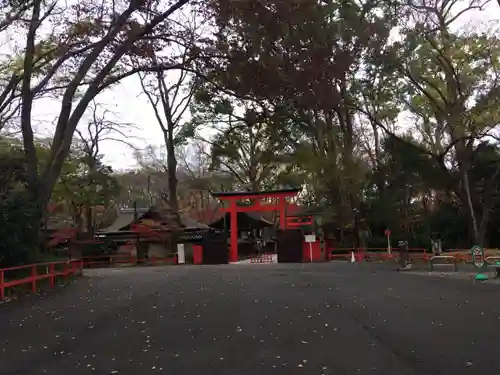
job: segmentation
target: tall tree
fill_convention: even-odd
[[[186,0],[156,3],[135,0],[123,2],[107,1],[96,3],[90,0],[71,5],[60,1],[33,0],[28,17],[24,18],[26,29],[24,52],[18,59],[18,67],[11,76],[21,77],[19,87],[22,103],[20,121],[28,169],[29,185],[32,196],[42,208],[48,200],[60,173],[64,160],[68,157],[73,136],[78,124],[92,100],[107,87],[139,71],[167,69],[179,64],[175,59],[163,60],[152,66],[149,58],[154,51],[163,49],[166,44],[165,39],[170,29],[169,17],[190,1]],[[33,104],[37,94],[44,90],[61,93],[61,105],[51,146],[50,159],[43,171],[38,169],[33,126]],[[159,29],[163,39],[156,36]]]
[[[109,206],[118,195],[119,191],[119,184],[110,167],[104,164],[102,150],[103,142],[123,144],[133,147],[128,140],[130,139],[130,132],[135,126],[131,124],[117,121],[116,116],[111,110],[93,100],[89,108],[90,115],[86,125],[76,129],[77,137],[73,143],[71,158],[77,167],[73,176],[66,175],[61,178],[67,193],[73,203],[83,210],[87,232],[92,233],[96,227],[96,206]]]
[[[209,66],[210,77],[238,96],[257,101],[264,112],[269,111],[293,122],[294,126],[308,139],[298,139],[303,157],[308,146],[311,153],[306,160],[316,159],[312,163],[317,179],[325,181],[323,190],[332,196],[339,207],[340,222],[352,222],[361,198],[359,193],[364,172],[359,162],[358,142],[355,125],[355,108],[359,94],[358,77],[363,74],[365,57],[386,46],[391,30],[397,23],[393,8],[394,2],[371,0],[357,2],[315,1],[270,1],[266,2],[240,1],[235,4],[215,0],[210,3],[210,9],[217,21],[217,38],[210,47],[224,52],[225,57],[215,61],[217,65]]]
[[[187,17],[181,16],[178,20],[178,24],[183,26],[180,30],[176,30],[176,36],[179,40],[177,53],[181,61],[179,70],[170,70],[167,75],[162,69],[153,74],[144,73],[139,74],[142,90],[148,99],[158,124],[162,132],[166,148],[167,158],[168,192],[168,203],[173,210],[178,211],[177,171],[176,148],[186,140],[183,126],[186,122],[186,115],[199,82],[197,77],[182,67],[186,67],[201,36],[196,12]],[[153,62],[157,62],[160,58],[154,53],[152,57]]]
[[[403,89],[400,96],[401,102],[412,117],[422,138],[422,152],[431,156],[447,179],[447,185],[458,197],[469,216],[471,233],[475,243],[483,245],[493,203],[492,197],[500,182],[500,165],[486,181],[474,181],[470,174],[479,149],[478,144],[483,142],[497,128],[499,100],[498,72],[500,52],[500,41],[496,35],[485,32],[452,32],[453,25],[465,13],[482,7],[484,2],[473,0],[465,4],[459,1],[447,0],[440,1],[419,0],[408,7],[407,19],[413,21],[415,25],[402,28],[403,41],[394,44],[391,54],[396,57],[392,66],[398,70],[402,77],[400,84]]]
[[[216,96],[208,95],[202,90],[197,93],[196,103],[192,107],[193,116],[191,125],[196,133],[195,137],[209,143],[211,147],[211,169],[230,174],[241,188],[256,191],[267,188],[271,188],[277,182],[276,177],[287,162],[288,153],[292,150],[277,134],[274,130],[273,118],[267,118],[261,113],[249,102],[234,99],[223,94]],[[208,138],[203,134],[209,134]]]
[[[178,150],[179,169],[184,177],[181,182],[182,186],[182,190],[189,194],[184,197],[186,204],[185,208],[189,216],[206,223],[212,222],[215,217],[219,203],[211,194],[214,191],[235,191],[235,178],[230,174],[219,171],[214,171],[211,167],[212,156],[210,152],[210,145],[206,142],[197,140],[193,140],[186,146]]]

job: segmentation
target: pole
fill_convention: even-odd
[[[310,258],[310,262],[312,262],[312,242],[309,242],[309,248]]]
[[[285,230],[286,228],[286,204],[285,197],[281,196],[280,198],[279,196],[279,200],[278,207],[279,205],[280,224],[280,229]]]
[[[388,254],[390,255],[392,254],[392,250],[390,238],[390,235],[387,235],[387,246]]]
[[[238,262],[238,222],[237,207],[236,200],[231,200],[230,205],[230,262]]]
[[[408,211],[409,207],[408,208],[409,202],[409,186],[406,182],[405,185],[404,191],[405,195],[404,208],[404,230],[405,236],[404,245],[403,250],[404,248],[403,254],[401,254],[401,263],[402,267],[406,267],[406,263],[408,262],[408,245],[409,223],[409,215]]]
[[[152,206],[153,204],[153,202],[151,190],[151,175],[148,175],[147,178],[147,186],[149,201],[149,205]]]

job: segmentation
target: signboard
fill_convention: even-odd
[[[177,250],[178,260],[178,264],[184,264],[185,262],[185,251],[184,244],[177,244]]]
[[[390,229],[386,229],[384,233],[386,234],[384,235],[388,237],[391,236],[392,233]]]
[[[480,246],[476,245],[471,248],[472,260],[473,265],[477,268],[484,268],[486,264],[484,254],[484,249]]]
[[[307,243],[311,243],[316,242],[316,235],[314,234],[307,234],[309,235],[305,235],[305,242]]]
[[[173,241],[176,243],[199,243],[203,242],[204,236],[208,231],[206,230],[199,230],[193,231],[179,230],[181,231],[176,231],[176,233],[174,233]]]
[[[313,244],[316,240],[316,235],[314,234],[308,234],[306,235],[305,236],[305,242],[308,243],[309,243],[309,250],[310,262],[312,262],[312,242]]]

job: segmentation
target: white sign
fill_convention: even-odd
[[[316,236],[315,234],[311,234],[309,235],[305,235],[305,242],[308,243],[309,243],[309,250],[310,262],[312,262],[312,243],[316,242]]]
[[[178,264],[184,264],[185,262],[185,253],[184,244],[178,244],[177,246]]]
[[[316,242],[316,236],[315,234],[311,234],[309,235],[305,235],[305,242],[308,243]]]

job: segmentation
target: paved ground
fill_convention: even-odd
[[[263,265],[142,268],[114,270],[94,270],[83,280],[44,298],[35,297],[0,306],[0,375],[50,375],[109,374],[142,375],[162,373],[171,374],[262,375],[279,374],[380,374],[384,375],[431,374],[459,375],[464,374],[497,373],[500,369],[499,341],[500,337],[500,285],[473,285],[470,281],[430,278],[356,265],[338,264]]]

